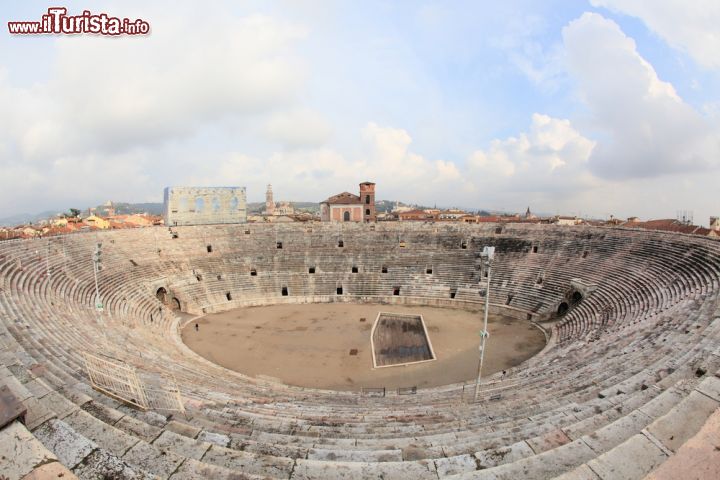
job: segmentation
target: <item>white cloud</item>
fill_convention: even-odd
[[[532,117],[532,121],[529,132],[502,140],[493,140],[488,151],[479,150],[471,154],[468,162],[470,170],[483,177],[505,179],[507,186],[524,189],[547,186],[554,181],[561,181],[569,176],[582,172],[596,143],[584,137],[570,125],[569,120],[559,119],[536,113]]]
[[[686,52],[699,64],[710,69],[720,69],[720,33],[718,29],[720,22],[720,3],[716,0],[695,0],[691,1],[675,0],[655,0],[651,1],[641,0],[591,0],[591,4],[596,7],[603,7],[632,16],[640,18],[648,27],[673,47]]]
[[[599,142],[590,160],[591,171],[604,178],[640,178],[687,171],[701,171],[717,167],[720,154],[718,130],[691,107],[679,98],[671,84],[660,80],[651,65],[637,53],[635,42],[624,34],[614,22],[594,13],[585,13],[562,30],[568,68],[577,81],[579,90],[591,113],[594,127],[599,131]]]

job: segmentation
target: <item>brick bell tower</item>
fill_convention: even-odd
[[[363,210],[363,222],[375,222],[377,217],[376,215],[375,198],[375,183],[369,182],[364,182],[359,184],[361,202]]]

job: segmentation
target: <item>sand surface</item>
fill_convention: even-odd
[[[182,330],[182,339],[190,348],[208,360],[246,375],[272,377],[288,384],[316,388],[343,390],[356,390],[362,387],[429,387],[474,380],[477,374],[479,333],[482,328],[482,315],[476,311],[431,307],[333,303],[325,304],[281,305],[243,308],[208,315],[198,320],[199,330],[195,331],[195,322],[190,323]],[[379,311],[418,314],[423,315],[437,360],[411,365],[374,369],[369,334]],[[516,365],[540,351],[545,345],[544,334],[529,322],[491,315],[488,329],[490,333],[485,356],[483,374],[487,375]],[[351,350],[358,350],[351,356]]]

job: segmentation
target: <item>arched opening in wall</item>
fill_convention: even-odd
[[[336,294],[339,295],[343,295],[343,289],[342,285],[340,285],[336,287]]]
[[[366,204],[370,204],[370,197],[371,196],[367,195],[365,197],[365,202]],[[368,211],[369,213],[369,210]]]
[[[176,298],[173,298],[171,304],[171,310],[177,311],[181,311],[181,305],[180,301]]]
[[[536,245],[532,247],[532,253],[538,253],[538,246]]]
[[[370,215],[370,210],[368,209],[365,210],[365,215],[368,216]]]
[[[381,268],[381,273],[386,274],[388,273],[388,267],[384,265]]]
[[[253,269],[250,270],[250,275],[253,276],[257,276],[257,270],[253,268]]]
[[[207,245],[206,248],[208,253],[212,253],[213,250],[212,245]]]
[[[347,222],[350,221],[350,213],[349,211],[345,211],[343,214],[343,221]]]
[[[581,301],[583,297],[581,293],[579,291],[575,291],[572,296],[572,300],[573,304],[576,304]]]
[[[227,292],[226,295],[225,294],[227,300],[230,301],[232,300],[232,296],[230,292]]]
[[[466,240],[462,240],[461,243],[461,249],[467,249],[467,242]]]
[[[289,287],[283,286],[281,291],[281,295],[283,296],[287,296],[289,295],[288,288]]]
[[[399,296],[400,294],[400,288],[399,286],[395,286],[394,288],[393,286],[393,295],[395,296]]]
[[[426,274],[428,275],[432,275],[433,273],[433,268],[431,267],[427,267],[426,270]]]
[[[455,298],[456,294],[456,289],[450,289],[450,298],[453,299]]]
[[[344,246],[344,241],[342,240],[338,240],[338,245],[337,243],[338,248],[343,248]]]
[[[316,270],[314,266],[308,268],[308,273],[311,274],[315,274],[315,272]]]
[[[161,303],[166,304],[168,303],[168,295],[167,291],[164,287],[160,287],[156,292],[156,297]]]
[[[205,202],[203,198],[198,196],[195,200],[195,212],[197,213],[201,213],[204,211],[205,207]]]
[[[495,232],[495,234],[501,234],[502,232],[502,227],[496,227]]]
[[[276,242],[276,248],[278,249],[282,249],[283,247],[283,246],[282,242]]]
[[[569,305],[565,302],[561,302],[558,307],[557,310],[557,315],[560,316],[564,316],[567,312],[569,309]]]
[[[214,197],[212,200],[212,209],[214,213],[218,213],[220,210],[220,205],[221,207],[220,201],[218,197]]]
[[[353,266],[351,269],[351,273],[358,273],[358,268],[357,266]]]

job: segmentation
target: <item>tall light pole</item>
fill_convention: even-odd
[[[103,311],[103,305],[101,301],[99,290],[98,279],[98,273],[102,268],[102,243],[98,242],[92,257],[94,270],[95,290],[95,306],[98,311]]]
[[[490,292],[491,267],[494,256],[495,247],[489,247],[485,246],[481,254],[481,260],[484,272],[486,272],[487,282],[485,293],[484,324],[483,329],[480,333],[481,339],[481,343],[479,348],[480,356],[478,366],[478,371],[475,388],[475,401],[477,401],[479,393],[479,388],[482,376],[482,369],[487,338],[489,337],[489,333],[487,329],[488,323],[489,304]]]

